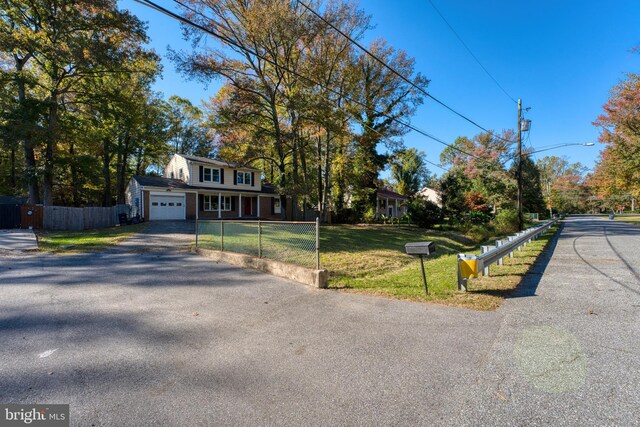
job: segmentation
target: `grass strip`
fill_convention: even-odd
[[[43,251],[58,252],[83,252],[98,251],[116,244],[120,241],[134,234],[143,230],[148,225],[147,223],[133,225],[121,226],[93,230],[75,231],[42,231],[37,233],[39,250]]]
[[[491,277],[481,277],[470,281],[470,292],[457,292],[457,278],[456,253],[479,253],[477,244],[459,233],[394,227],[373,227],[337,226],[322,228],[321,256],[322,266],[330,271],[330,288],[348,292],[356,292],[415,301],[425,301],[480,310],[495,310],[518,285],[555,234],[557,227],[552,229],[520,251],[516,251],[513,258],[506,258],[503,266],[493,265]],[[425,296],[419,260],[404,253],[404,243],[411,241],[430,241],[436,244],[436,253],[424,263],[430,294]]]

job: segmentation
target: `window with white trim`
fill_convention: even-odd
[[[184,177],[183,170],[181,167],[179,170],[179,179],[181,179],[181,181]]]
[[[203,211],[218,211],[218,195],[203,195]],[[221,199],[222,204],[220,209],[223,211],[231,211],[231,196],[222,196]]]
[[[274,201],[274,213],[279,214],[281,213],[281,200],[277,198],[275,198]]]
[[[203,170],[203,181],[206,182],[212,182],[219,183],[220,181],[220,169],[216,168],[212,168],[204,167]]]
[[[245,184],[250,185],[251,183],[251,173],[249,172],[237,172],[237,184]]]

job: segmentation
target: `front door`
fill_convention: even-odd
[[[245,198],[243,201],[243,215],[246,216],[251,216],[252,214],[252,199],[250,198]]]

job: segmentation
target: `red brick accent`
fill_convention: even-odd
[[[186,193],[186,219],[196,219],[196,202],[197,198],[195,193]]]

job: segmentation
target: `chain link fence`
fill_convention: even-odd
[[[319,222],[253,221],[213,220],[211,221],[198,221],[196,229],[196,246],[210,249],[240,253],[318,269],[320,268],[319,251]]]

